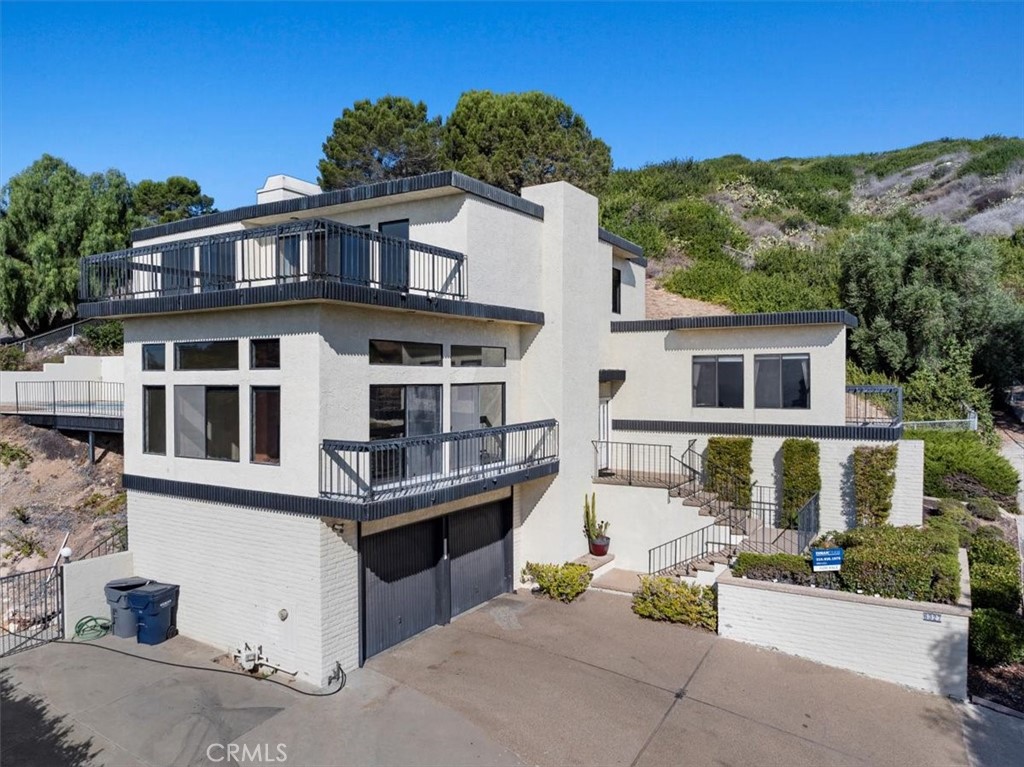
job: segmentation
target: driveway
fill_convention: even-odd
[[[447,626],[433,629],[369,661],[366,668],[351,672],[345,690],[329,698],[307,698],[282,688],[237,677],[175,668],[88,648],[51,645],[16,655],[0,663],[4,692],[2,765],[153,765],[224,764],[227,743],[261,756],[243,764],[342,765],[786,765],[964,765],[990,767],[1012,763],[1024,733],[1024,721],[751,647],[686,628],[642,621],[631,614],[627,598],[592,591],[570,606],[524,594],[499,597]],[[109,638],[103,643],[155,658],[209,667],[216,650],[181,638],[151,648]]]

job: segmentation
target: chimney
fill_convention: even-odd
[[[260,204],[316,195],[322,192],[321,188],[315,184],[283,174],[268,176],[263,188],[257,190],[257,203]]]

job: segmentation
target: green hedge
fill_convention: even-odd
[[[774,554],[760,554],[749,552],[740,552],[733,565],[733,574],[738,577],[808,586],[813,585],[825,588],[839,588],[839,582],[837,573],[814,573],[809,560],[805,556],[780,553]]]
[[[967,506],[972,515],[978,518],[993,521],[998,519],[1000,510],[998,504],[992,499],[988,497],[974,498]]]
[[[592,573],[587,566],[568,562],[562,565],[534,563],[527,562],[522,572],[522,578],[524,582],[532,581],[536,583],[540,592],[545,594],[551,598],[568,603],[574,600],[587,589],[592,579]]]
[[[781,448],[783,474],[782,497],[782,514],[783,528],[796,528],[799,513],[809,498],[821,490],[821,482],[819,466],[820,445],[815,441],[808,439],[789,438],[784,441]]]
[[[942,500],[938,511],[926,519],[926,524],[933,529],[945,529],[956,536],[960,549],[969,547],[978,524],[958,501]]]
[[[965,499],[985,496],[990,497],[1006,510],[1015,511],[1018,476],[1013,466],[994,449],[986,445],[976,433],[933,430],[906,431],[904,438],[923,440],[925,444],[924,467],[924,490],[927,495]]]
[[[1021,587],[1019,571],[1015,568],[983,563],[971,564],[971,592],[972,606],[979,608],[991,608],[1011,613],[1019,609],[1021,604]]]
[[[974,609],[970,620],[969,635],[969,647],[971,660],[976,663],[989,666],[1024,663],[1024,621],[1020,617],[993,609],[981,608]]]
[[[898,445],[885,447],[855,447],[853,458],[853,472],[856,516],[859,525],[866,526],[883,524],[887,522],[892,505],[892,495],[895,488],[895,472],[898,454]]]
[[[975,535],[968,550],[970,564],[986,564],[1014,568],[1019,568],[1020,561],[1018,552],[1012,544],[1001,538],[997,538],[986,535]]]
[[[716,596],[713,588],[702,586],[691,586],[667,577],[643,576],[638,590],[633,595],[632,609],[638,616],[654,620],[674,622],[704,628],[713,632],[717,630],[717,617]]]
[[[740,508],[749,508],[751,497],[752,457],[752,438],[738,437],[712,437],[708,441],[705,463],[706,481],[706,489],[716,494]]]
[[[124,340],[123,324],[119,321],[111,320],[99,324],[89,325],[84,328],[82,333],[92,347],[94,351],[100,354],[114,354],[123,352]]]

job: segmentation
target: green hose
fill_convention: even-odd
[[[76,623],[75,630],[75,638],[85,641],[89,641],[99,639],[107,635],[110,631],[111,627],[110,619],[93,616],[85,616]]]

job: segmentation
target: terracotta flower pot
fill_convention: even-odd
[[[610,538],[606,536],[603,536],[589,541],[589,550],[591,555],[600,557],[607,555],[608,550],[610,543]]]

